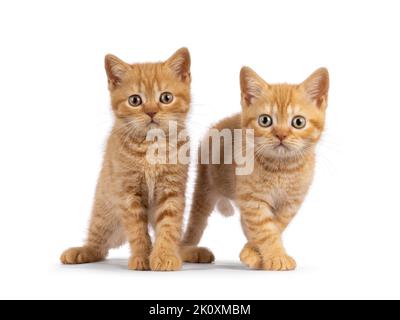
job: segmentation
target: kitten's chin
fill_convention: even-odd
[[[294,156],[295,152],[292,151],[288,148],[284,146],[280,146],[273,148],[273,150],[268,154],[273,158],[278,158],[280,159],[291,158]]]
[[[170,132],[171,129],[172,129],[172,132],[174,132],[174,128],[173,128],[170,128],[168,122],[166,125],[166,123],[154,121],[147,124],[147,125],[144,129],[143,127],[143,132],[147,135],[153,136],[151,135],[157,135],[157,136],[161,134],[165,136],[165,137],[169,136]]]
[[[147,126],[146,128],[147,132],[151,130],[160,129],[160,125],[156,122],[150,122]]]
[[[276,146],[272,146],[263,152],[264,157],[273,159],[282,160],[289,159],[298,158],[303,154],[303,150],[298,150],[293,148],[286,145],[274,145]]]

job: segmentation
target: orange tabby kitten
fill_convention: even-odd
[[[187,179],[188,166],[184,164],[152,164],[146,159],[146,154],[152,142],[147,141],[146,136],[150,129],[162,129],[168,137],[170,120],[176,122],[178,127],[178,133],[185,128],[185,122],[190,103],[190,56],[187,48],[182,48],[166,61],[162,63],[128,64],[111,55],[107,55],[105,61],[112,107],[115,117],[115,123],[108,141],[105,153],[103,167],[99,177],[87,240],[83,247],[69,249],[62,254],[61,261],[65,264],[74,264],[94,262],[104,259],[110,249],[120,246],[128,240],[132,252],[128,267],[133,270],[173,271],[181,268],[182,263],[179,253],[179,246],[185,201],[184,197]],[[153,245],[147,229],[149,223],[155,228],[156,239]]]
[[[275,270],[291,270],[296,268],[295,260],[288,255],[283,247],[281,235],[299,209],[312,182],[315,160],[315,147],[323,131],[328,97],[329,77],[327,69],[319,69],[300,85],[270,85],[248,67],[244,67],[241,72],[241,95],[242,113],[222,121],[214,127],[220,130],[225,129],[254,129],[254,170],[250,175],[235,176],[234,165],[225,164],[219,165],[199,165],[198,174],[189,224],[183,243],[184,260],[190,262],[212,262],[214,258],[211,252],[204,248],[197,247],[207,223],[208,217],[217,203],[220,211],[232,211],[226,199],[234,200],[240,209],[242,226],[248,241],[240,256],[243,263],[254,269]]]

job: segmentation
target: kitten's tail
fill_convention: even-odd
[[[223,198],[218,201],[217,206],[218,211],[224,216],[227,217],[233,216],[235,212],[234,213],[234,209],[230,201],[226,198]]]

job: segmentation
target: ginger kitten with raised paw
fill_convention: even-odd
[[[224,214],[232,213],[229,200],[234,201],[240,209],[242,226],[248,241],[240,255],[241,261],[251,268],[278,271],[292,270],[296,268],[296,261],[287,254],[282,242],[282,234],[298,211],[312,182],[315,163],[315,148],[323,132],[328,98],[329,80],[328,71],[323,68],[318,70],[302,83],[298,85],[281,84],[273,85],[267,83],[249,67],[243,67],[240,77],[242,113],[221,121],[214,128],[220,130],[250,129],[254,131],[253,152],[247,157],[254,160],[254,169],[250,174],[236,175],[235,164],[199,164],[189,224],[183,242],[182,254],[185,261],[197,263],[212,262],[215,258],[209,250],[197,247],[203,234],[209,216],[216,206]]]
[[[185,124],[190,105],[190,56],[187,48],[182,48],[166,61],[161,63],[128,64],[114,56],[107,55],[105,61],[112,107],[115,118],[115,122],[106,147],[103,166],[99,177],[87,239],[85,246],[66,250],[61,257],[62,264],[75,264],[95,262],[105,259],[110,249],[121,246],[128,240],[131,250],[128,268],[134,270],[172,271],[181,269],[182,262],[179,252],[185,200],[185,193],[188,171],[188,164],[152,164],[148,162],[146,156],[151,143],[145,138],[150,129],[162,129],[168,137],[169,121],[176,122],[178,129],[178,134],[185,129]],[[154,227],[156,238],[153,244],[148,231],[149,224]]]

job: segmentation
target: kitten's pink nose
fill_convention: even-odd
[[[146,112],[146,113],[149,117],[153,119],[154,117],[157,113],[158,112]]]
[[[284,133],[276,133],[275,136],[281,141],[285,140],[286,139],[288,135]]]

